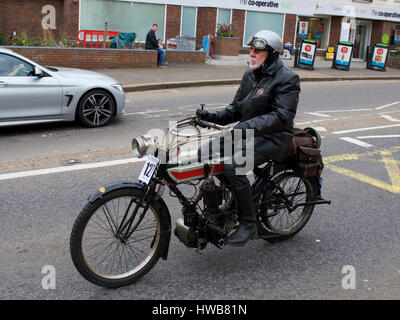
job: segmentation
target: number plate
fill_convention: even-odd
[[[139,177],[139,180],[147,184],[148,184],[154,173],[159,161],[159,159],[155,157],[149,155],[147,158],[146,162],[143,167]]]

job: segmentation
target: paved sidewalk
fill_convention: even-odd
[[[141,68],[119,69],[100,69],[95,71],[109,75],[122,83],[126,92],[184,87],[208,85],[238,84],[248,66],[244,57],[237,59],[212,60],[211,63],[203,64],[169,64],[167,69],[159,68]],[[315,62],[314,66],[315,70],[306,70],[293,67],[293,60],[283,60],[288,67],[299,75],[302,81],[327,81],[350,80],[369,80],[380,79],[385,80],[389,79],[396,80],[400,80],[400,70],[391,68],[387,68],[386,72],[377,71],[366,69],[366,63],[362,61],[351,61],[350,71],[344,71],[331,68],[332,62],[318,58]]]

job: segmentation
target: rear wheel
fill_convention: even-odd
[[[81,275],[92,283],[105,287],[114,288],[128,285],[133,283],[146,274],[156,263],[160,256],[161,237],[162,227],[160,215],[151,205],[133,233],[127,241],[122,241],[124,232],[120,232],[118,227],[128,209],[127,219],[131,216],[136,206],[140,202],[142,191],[138,189],[127,188],[114,190],[92,203],[88,203],[78,217],[73,227],[70,240],[70,250],[73,263]],[[134,226],[143,212],[144,208],[140,206],[132,224]]]
[[[317,196],[317,189],[312,179],[309,178],[303,179],[297,176],[291,170],[277,175],[272,179],[277,186],[272,190],[268,188],[264,191],[259,199],[258,224],[260,234],[265,235],[274,236],[272,240],[283,240],[293,236],[301,230],[306,224],[311,216],[314,209],[315,205],[311,204],[303,205],[304,203],[316,200]]]

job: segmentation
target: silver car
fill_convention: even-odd
[[[112,78],[99,73],[78,69],[55,67],[44,67],[6,48],[0,48],[0,127],[9,126],[60,121],[73,121],[77,120],[87,127],[101,127],[109,124],[113,118],[124,112],[125,95],[122,85]]]

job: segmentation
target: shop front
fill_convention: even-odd
[[[334,46],[340,41],[349,42],[353,44],[353,59],[363,61],[367,59],[367,50],[368,46],[384,42],[383,40],[388,42],[395,37],[396,30],[400,24],[400,9],[388,7],[376,7],[370,4],[362,4],[319,1],[315,11],[315,15],[331,15],[331,22],[335,17],[335,22],[333,27],[331,27],[329,45]],[[398,40],[400,45],[400,31],[398,31]],[[393,23],[396,27],[390,28]]]

